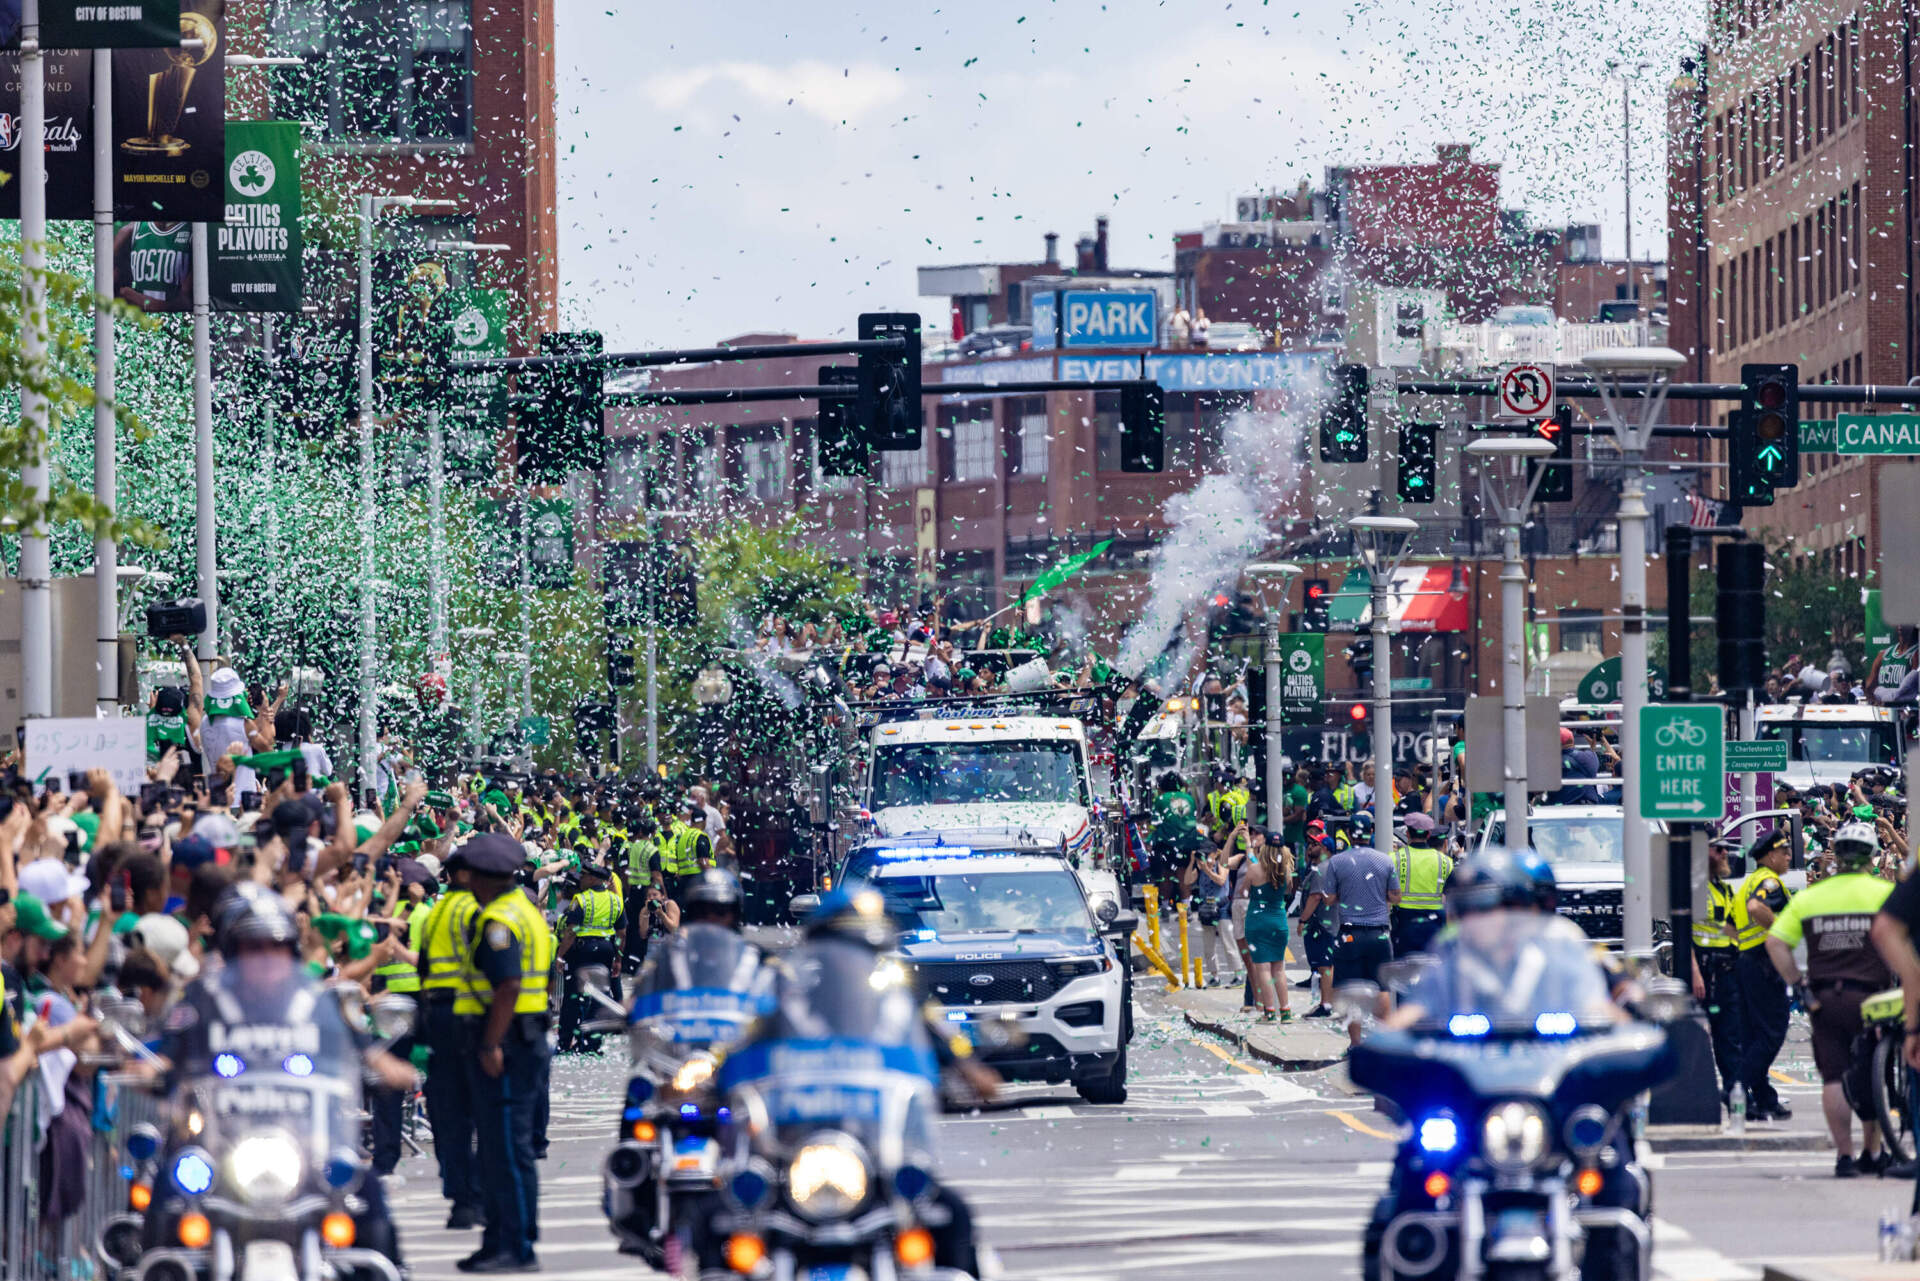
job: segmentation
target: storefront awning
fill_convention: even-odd
[[[1391,617],[1401,632],[1423,633],[1468,631],[1470,623],[1468,600],[1447,594],[1452,572],[1449,565],[1406,565],[1394,572],[1391,590]],[[1331,631],[1356,632],[1367,630],[1371,623],[1369,574],[1358,566],[1348,573],[1331,602]]]

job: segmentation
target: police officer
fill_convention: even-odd
[[[478,1139],[479,1173],[487,1220],[480,1248],[455,1266],[469,1273],[537,1271],[538,1203],[535,1122],[536,1103],[547,1087],[549,990],[555,943],[542,913],[515,882],[524,860],[521,844],[500,833],[482,833],[464,845],[472,893],[479,910],[472,923],[472,948],[464,965],[454,1013],[469,1022],[473,1051],[467,1067]]]
[[[645,924],[647,891],[654,886],[659,873],[660,847],[656,839],[656,825],[650,816],[641,813],[632,824],[623,879],[625,920],[623,953],[630,973],[637,975],[646,958],[649,932]]]
[[[1715,1062],[1720,1076],[1723,1107],[1728,1105],[1733,1082],[1742,1079],[1744,1068],[1744,1016],[1737,976],[1737,929],[1735,925],[1735,888],[1730,882],[1731,851],[1738,844],[1730,838],[1720,838],[1711,843],[1709,854],[1708,911],[1706,919],[1693,922],[1693,992],[1707,1012]]]
[[[479,1225],[483,1216],[475,1153],[473,1102],[467,1072],[471,1049],[469,1031],[453,1011],[465,960],[472,948],[471,927],[479,909],[469,888],[465,846],[451,851],[443,867],[450,886],[426,911],[417,963],[424,1006],[421,1025],[429,1053],[425,1092],[443,1194],[452,1206],[446,1228],[465,1229]]]
[[[1400,887],[1400,898],[1391,913],[1394,956],[1405,956],[1424,949],[1446,920],[1443,891],[1453,871],[1453,860],[1431,844],[1435,821],[1423,811],[1406,815],[1407,843],[1399,846],[1394,853],[1395,868]]]
[[[1753,868],[1735,893],[1734,915],[1744,1038],[1742,1080],[1749,1119],[1788,1119],[1792,1113],[1781,1102],[1768,1074],[1785,1038],[1789,1017],[1788,990],[1763,945],[1777,914],[1787,907],[1789,896],[1782,879],[1792,855],[1785,831],[1777,830],[1749,847],[1748,856]]]
[[[680,887],[714,862],[711,843],[704,829],[704,810],[698,801],[688,798],[684,803],[661,853],[661,863],[666,893],[677,900]]]
[[[366,1099],[370,1116],[372,1168],[383,1177],[391,1176],[400,1158],[406,1092],[380,1086],[369,1089]],[[372,971],[380,989],[407,996],[417,1001],[421,990],[417,956],[413,949],[402,945],[396,933],[385,940],[391,957]],[[403,1061],[411,1058],[415,1041],[410,1032],[393,1043],[392,1053]]]
[[[599,1037],[579,1032],[582,1008],[587,999],[580,989],[577,974],[583,967],[600,966],[608,970],[614,999],[620,999],[619,954],[614,940],[624,917],[624,901],[618,888],[610,888],[611,873],[602,863],[586,862],[581,867],[582,887],[563,918],[563,928],[558,950],[566,965],[566,990],[561,1009],[558,1049],[561,1053],[599,1048]]]

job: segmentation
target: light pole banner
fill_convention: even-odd
[[[1322,720],[1325,689],[1325,635],[1320,633],[1280,635],[1281,678],[1281,716],[1283,721],[1295,724],[1318,724]]]
[[[47,216],[51,220],[92,221],[91,109],[92,93],[92,53],[50,48],[43,55],[45,67],[46,183]],[[21,98],[19,54],[0,55],[0,220],[20,219]]]
[[[302,240],[300,228],[300,125],[293,122],[231,122],[227,128],[227,152],[230,157],[225,173],[225,220],[212,227],[210,295],[214,307],[243,312],[298,312],[302,301]]]
[[[43,47],[82,50],[109,48],[177,48],[180,38],[180,0],[40,0],[40,37]]]
[[[131,49],[113,58],[114,200],[116,212],[125,219],[218,223],[225,219],[226,188],[226,0],[184,0],[178,22],[180,36],[200,41],[198,48]]]

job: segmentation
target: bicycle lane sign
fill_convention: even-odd
[[[1709,704],[1659,704],[1640,709],[1638,744],[1639,807],[1642,818],[1665,820],[1692,820],[1719,819],[1724,813],[1725,744],[1722,708]]]

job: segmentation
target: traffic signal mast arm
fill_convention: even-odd
[[[650,390],[609,393],[606,398],[611,404],[688,405],[808,399],[853,403],[857,398],[857,389],[851,386],[794,385],[770,387]],[[1044,380],[989,384],[925,384],[921,396],[986,395],[1033,393],[1053,391],[1122,391],[1156,385],[1150,380],[1130,380],[1082,381]]]
[[[1920,405],[1920,388],[1901,385],[1805,384],[1798,385],[1798,399],[1803,403],[1909,405]],[[1497,397],[1498,387],[1493,383],[1470,380],[1416,380],[1397,383],[1398,394]],[[1667,399],[1684,401],[1741,400],[1746,389],[1741,383],[1675,383],[1668,384]],[[1556,382],[1553,395],[1560,399],[1600,399],[1601,393],[1597,385],[1589,381]],[[1645,398],[1650,389],[1643,383],[1623,382],[1617,395],[1627,399]],[[1690,427],[1667,429],[1672,434],[1725,436],[1725,429]],[[1573,434],[1587,434],[1577,426]]]

